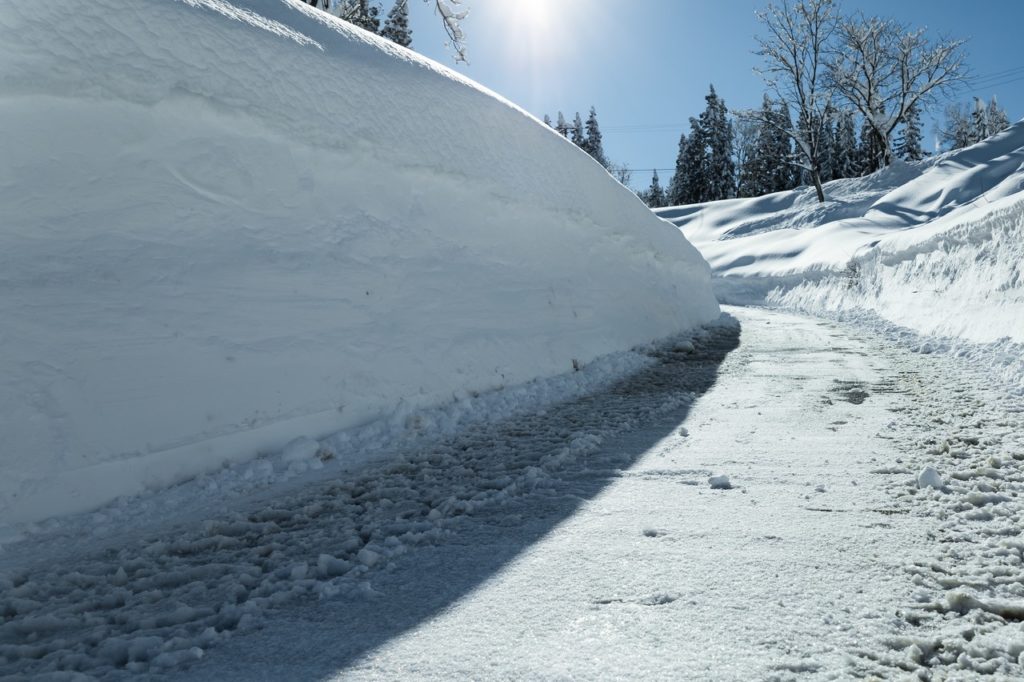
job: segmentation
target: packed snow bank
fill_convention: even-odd
[[[925,337],[945,338],[951,347],[961,343],[996,345],[985,353],[991,361],[1006,367],[1006,379],[1024,384],[1024,363],[1020,359],[1020,347],[1024,342],[1024,121],[975,146],[913,164],[898,164],[868,177],[836,181],[826,184],[827,203],[818,204],[810,187],[753,199],[741,199],[662,210],[705,255],[715,271],[718,297],[729,302],[769,302],[814,312],[843,313],[864,310]]]
[[[672,226],[656,218],[591,159],[524,112],[445,68],[291,0],[93,1],[74,8],[5,2],[0,13],[0,196],[4,219],[0,242],[0,464],[0,520],[15,523],[70,512],[276,450],[300,435],[313,438],[474,393],[566,372],[605,354],[697,326],[718,316],[706,263]]]

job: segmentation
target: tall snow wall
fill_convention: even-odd
[[[275,450],[298,435],[319,437],[396,413],[569,370],[579,362],[697,326],[717,316],[706,263],[673,226],[657,218],[586,155],[515,106],[439,65],[291,0],[96,0],[68,5],[0,0],[0,520],[12,524],[75,511]]]

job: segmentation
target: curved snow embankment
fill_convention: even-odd
[[[5,217],[0,239],[0,464],[0,518],[11,524],[82,509],[280,448],[298,435],[317,437],[461,396],[569,371],[577,363],[699,325],[717,316],[706,263],[673,227],[657,219],[588,157],[519,109],[446,69],[291,0],[95,1],[67,8],[9,3],[0,9],[0,198]]]
[[[812,312],[841,315],[857,311],[869,311],[891,323],[928,339],[929,347],[937,344],[995,365],[1003,380],[1024,387],[1024,198],[1011,196],[970,212],[967,222],[944,220],[933,226],[933,234],[926,237],[902,235],[889,239],[854,259],[846,273],[805,282],[788,289],[781,287],[768,294],[767,302]]]
[[[976,145],[914,163],[897,163],[870,176],[832,181],[825,185],[827,201],[819,204],[812,189],[806,187],[750,199],[737,199],[658,210],[658,214],[676,224],[708,260],[718,281],[715,285],[725,297],[751,298],[776,286],[786,286],[844,271],[853,258],[894,238],[907,245],[923,242],[955,221],[968,222],[984,214],[992,204],[1007,198],[1024,196],[1024,121]]]
[[[913,342],[931,348],[951,348],[994,366],[1004,379],[1024,386],[1024,281],[1021,274],[1024,251],[1024,129],[1023,121],[976,145],[912,164],[900,163],[869,176],[826,183],[826,203],[818,203],[808,187],[761,197],[663,209],[659,214],[676,224],[709,261],[715,274],[714,287],[721,302],[780,305],[817,313],[857,317],[860,312],[875,315],[913,334]]]

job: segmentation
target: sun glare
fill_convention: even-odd
[[[512,25],[517,30],[533,33],[546,33],[551,30],[551,19],[554,11],[550,0],[516,0],[511,5]]]
[[[511,54],[517,58],[546,60],[564,53],[576,37],[573,33],[578,27],[580,0],[489,0],[495,3],[495,19],[501,23],[501,31]]]

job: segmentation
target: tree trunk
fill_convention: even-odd
[[[818,168],[814,168],[811,172],[811,174],[814,185],[819,203],[825,203],[825,197],[820,177],[820,172]]]

